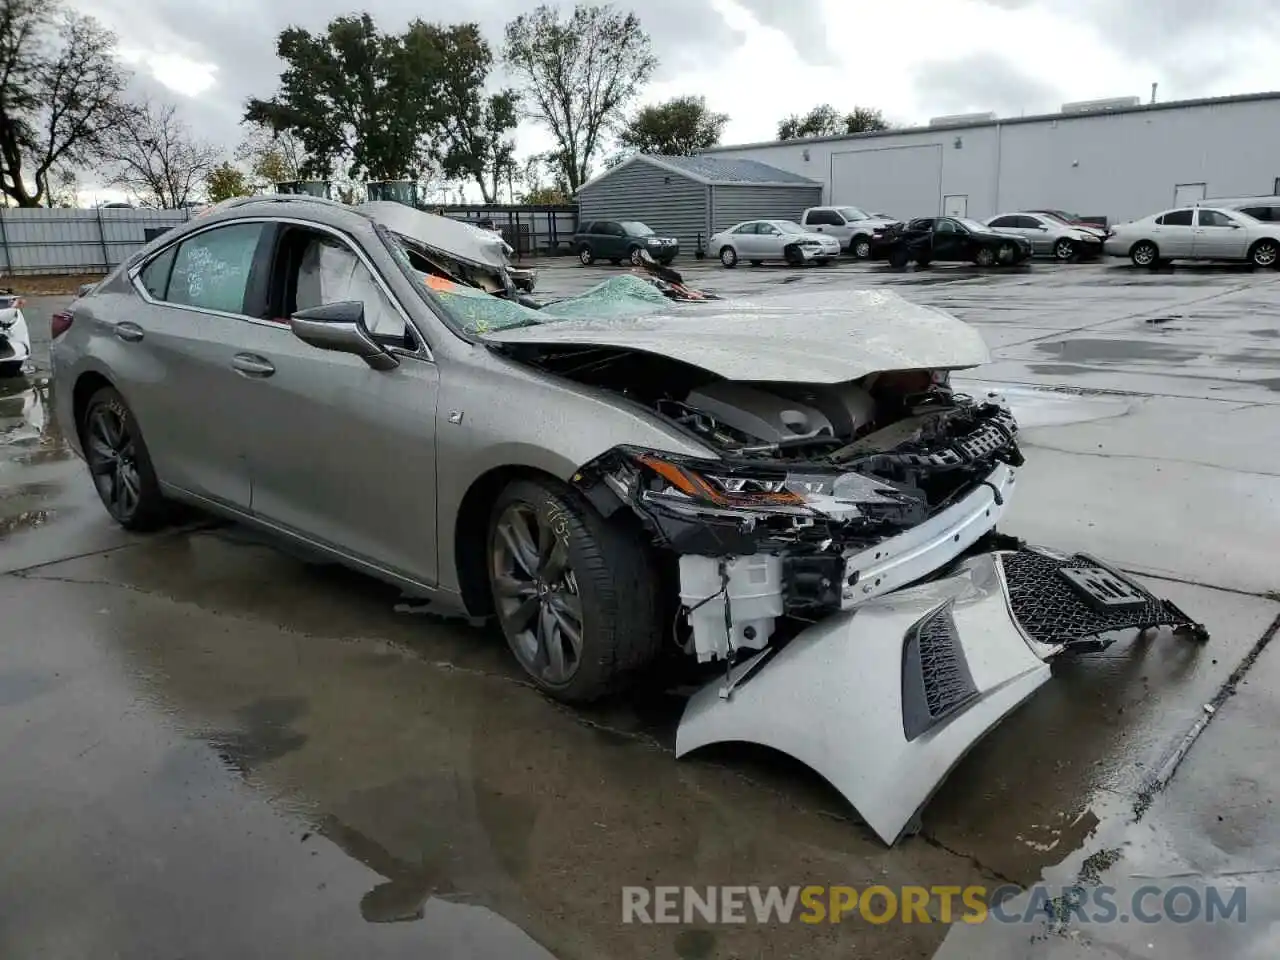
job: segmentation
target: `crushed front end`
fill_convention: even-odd
[[[676,639],[685,652],[723,669],[690,699],[677,732],[677,756],[717,742],[747,741],[772,747],[801,760],[833,784],[886,844],[910,832],[920,809],[968,750],[1049,678],[1048,660],[1068,649],[1097,650],[1134,631],[1164,627],[1206,639],[1203,627],[1117,570],[1091,557],[1033,549],[995,533],[1023,463],[1015,417],[996,396],[976,399],[954,393],[941,372],[910,372],[828,387],[720,382],[695,386],[679,400],[654,400],[654,407],[722,452],[705,461],[622,445],[580,470],[574,481],[604,514],[630,509],[678,569],[679,613]]]

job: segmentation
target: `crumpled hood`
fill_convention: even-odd
[[[507,252],[510,248],[500,234],[484,230],[472,225],[441,216],[427,213],[394,201],[373,201],[357,205],[355,209],[381,224],[393,232],[470,264],[502,271],[508,266]]]
[[[985,364],[991,357],[977,329],[942,311],[912,303],[886,290],[797,290],[791,286],[784,292],[757,297],[675,304],[660,313],[600,320],[565,320],[490,332],[482,335],[486,343],[556,347],[589,346],[629,349],[675,359],[731,380],[822,383],[839,383],[881,372],[916,369],[963,369]]]

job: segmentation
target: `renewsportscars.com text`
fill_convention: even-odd
[[[662,924],[698,923],[817,924],[860,921],[875,924],[898,923],[1035,923],[1043,921],[1097,923],[1192,923],[1245,922],[1247,893],[1244,887],[1159,886],[1152,883],[1126,895],[1109,886],[1051,888],[1043,885],[1030,888],[1025,902],[1020,896],[1024,891],[1020,887],[944,886],[795,886],[623,887],[621,902],[623,923]]]

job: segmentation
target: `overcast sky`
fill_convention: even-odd
[[[1147,99],[1154,81],[1163,100],[1280,89],[1280,4],[1272,0],[922,0],[646,0],[628,5],[638,12],[662,64],[641,103],[689,93],[705,95],[711,107],[730,116],[724,143],[771,140],[779,118],[826,101],[845,111],[856,105],[880,108],[896,125],[925,122],[933,115],[992,110],[1004,117],[1053,110],[1066,101],[1134,95]],[[497,51],[506,21],[533,6],[532,0],[322,0],[204,0],[70,0],[117,32],[121,51],[136,71],[135,90],[175,101],[189,123],[208,139],[234,148],[246,97],[272,95],[281,68],[274,54],[274,36],[289,24],[320,31],[331,17],[364,7],[385,31],[400,29],[411,19],[478,22]],[[518,131],[521,154],[547,149],[551,142],[539,128],[525,122]]]

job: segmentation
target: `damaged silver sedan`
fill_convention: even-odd
[[[1048,660],[1065,650],[1100,648],[1124,632],[1164,626],[1204,634],[1186,615],[1096,559],[1031,549],[994,533],[1023,465],[1015,419],[998,397],[968,397],[951,387],[951,374],[988,360],[978,332],[956,319],[885,292],[822,289],[731,301],[689,288],[676,273],[652,263],[567,300],[536,302],[521,290],[503,250],[467,227],[389,203],[350,208],[305,198],[233,201],[159,239],[56,317],[52,350],[55,408],[113,518],[131,530],[160,527],[181,501],[245,522],[470,616],[495,618],[520,665],[548,695],[580,703],[620,690],[642,673],[690,664],[705,685],[690,698],[676,738],[679,756],[717,741],[759,742],[797,757],[830,781],[885,842],[895,842],[961,755],[1049,677]]]

